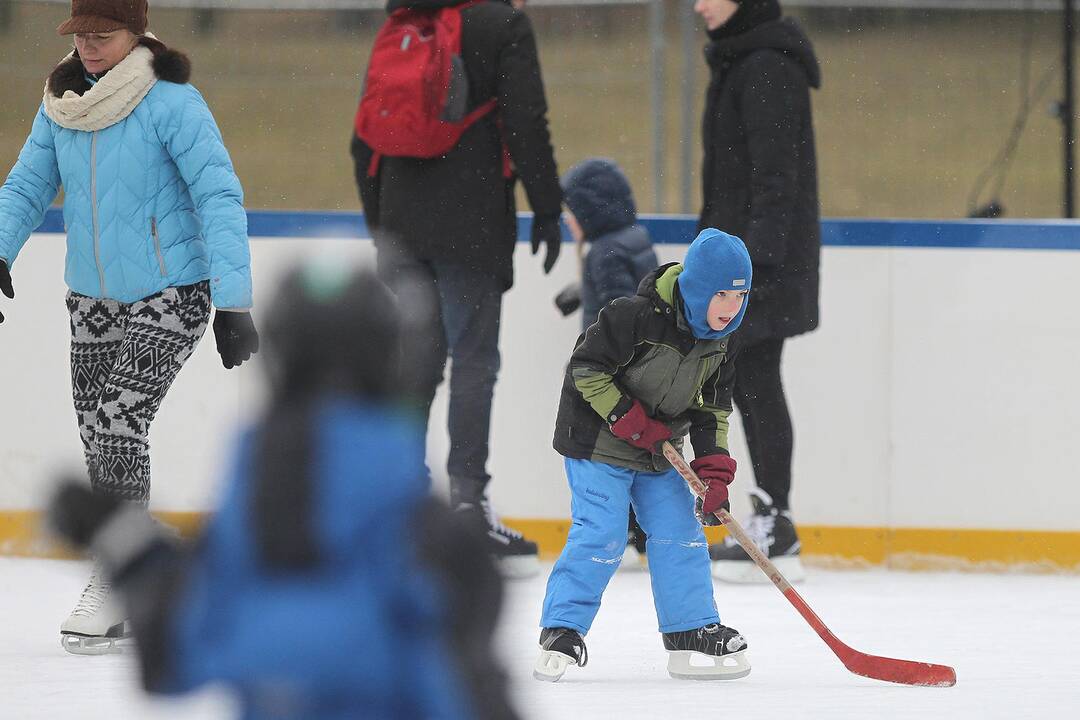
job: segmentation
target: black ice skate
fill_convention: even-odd
[[[806,578],[800,558],[801,545],[789,511],[780,511],[772,503],[771,497],[764,491],[758,488],[752,488],[749,493],[754,512],[744,526],[748,534],[789,582],[796,583]],[[712,545],[710,549],[713,576],[723,581],[738,583],[770,583],[769,579],[757,566],[733,537],[729,535],[723,542]]]
[[[535,679],[550,682],[556,682],[562,677],[569,665],[584,667],[588,661],[587,651],[583,638],[577,631],[566,628],[557,627],[555,628],[543,628],[540,637],[540,655],[534,667],[533,675]]]
[[[748,645],[742,635],[735,629],[714,623],[697,629],[663,634],[663,644],[669,654],[668,671],[672,678],[699,680],[731,680],[747,676],[751,669],[746,653]]]
[[[475,503],[463,502],[457,505],[455,511],[463,514],[487,536],[490,553],[495,560],[503,577],[509,579],[520,579],[536,576],[539,572],[538,549],[536,544],[524,538],[522,534],[502,524],[492,509],[487,498]]]
[[[63,623],[60,630],[62,647],[72,654],[97,655],[122,652],[122,641],[131,636],[127,626],[125,610],[119,598],[112,592],[110,584],[103,579],[99,565],[95,565],[89,581],[70,616]]]

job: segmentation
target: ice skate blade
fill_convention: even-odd
[[[63,649],[72,654],[81,655],[96,655],[119,654],[125,652],[124,645],[120,643],[131,636],[106,637],[102,636],[88,636],[75,633],[62,633],[60,638]]]
[[[771,582],[768,576],[751,560],[740,561],[732,560],[718,560],[711,563],[713,577],[724,582],[740,584],[767,584]],[[776,567],[789,583],[794,584],[805,580],[805,571],[798,555],[794,556],[782,556],[769,559]]]
[[[520,555],[516,556],[510,556],[496,557],[496,561],[500,574],[504,579],[511,580],[525,579],[537,576],[540,572],[540,565],[536,555]]]
[[[533,676],[536,680],[548,682],[557,682],[563,675],[570,665],[576,665],[574,658],[563,653],[552,651],[542,651],[534,667]]]
[[[669,651],[668,672],[671,677],[677,679],[712,681],[733,680],[743,678],[750,674],[751,668],[745,649],[738,652],[722,656],[714,656],[692,651]]]

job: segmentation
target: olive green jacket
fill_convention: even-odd
[[[565,374],[553,442],[554,449],[566,457],[591,460],[643,471],[662,471],[671,467],[664,457],[639,449],[614,436],[608,426],[628,411],[636,398],[649,416],[665,423],[671,431],[673,444],[681,450],[683,437],[689,431],[695,455],[727,454],[728,418],[730,414],[737,340],[733,334],[719,340],[696,340],[685,321],[676,281],[683,265],[670,262],[643,278],[636,296],[614,300],[601,311],[598,320],[579,337]]]

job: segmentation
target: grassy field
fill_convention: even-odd
[[[1051,71],[1047,92],[1034,105],[1000,198],[1011,217],[1056,217],[1061,209],[1061,125],[1047,110],[1061,95],[1060,14],[865,12],[795,10],[813,39],[823,67],[824,87],[813,96],[823,211],[826,216],[942,218],[964,217],[975,180],[1003,145],[1020,101],[1023,38],[1031,36],[1031,85]],[[252,208],[353,209],[358,208],[347,144],[362,72],[379,17],[310,12],[272,13],[241,11],[219,13],[213,34],[197,32],[192,12],[153,9],[151,28],[164,42],[187,51],[194,63],[193,79],[215,111]],[[632,178],[641,210],[653,211],[649,45],[646,17],[642,9],[600,10],[531,8],[537,29],[558,162],[562,170],[590,154],[617,158]],[[46,74],[66,52],[67,42],[53,31],[66,14],[65,6],[15,1],[10,5],[10,25],[0,37],[0,84],[5,100],[0,110],[0,166],[6,171],[13,163],[31,124]],[[695,74],[694,134],[686,139],[679,134],[680,97],[685,76],[674,5],[670,5],[666,69],[667,153],[663,190],[667,210],[678,209],[680,144],[690,142],[695,152],[692,209],[699,207],[697,169],[700,147],[698,115],[707,75],[702,61]]]

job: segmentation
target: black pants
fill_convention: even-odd
[[[397,296],[405,314],[404,351],[404,390],[423,417],[427,418],[437,389],[443,380],[447,359],[451,362],[449,386],[448,428],[450,444],[447,465],[452,507],[462,503],[477,503],[483,498],[490,479],[487,469],[493,392],[501,362],[498,346],[503,288],[498,278],[465,265],[432,261],[418,261],[379,253],[380,274]]]
[[[781,360],[784,338],[766,340],[742,349],[736,362],[736,380],[734,390],[734,401],[741,415],[757,486],[769,494],[780,511],[789,509],[793,436],[793,430],[781,380]]]

